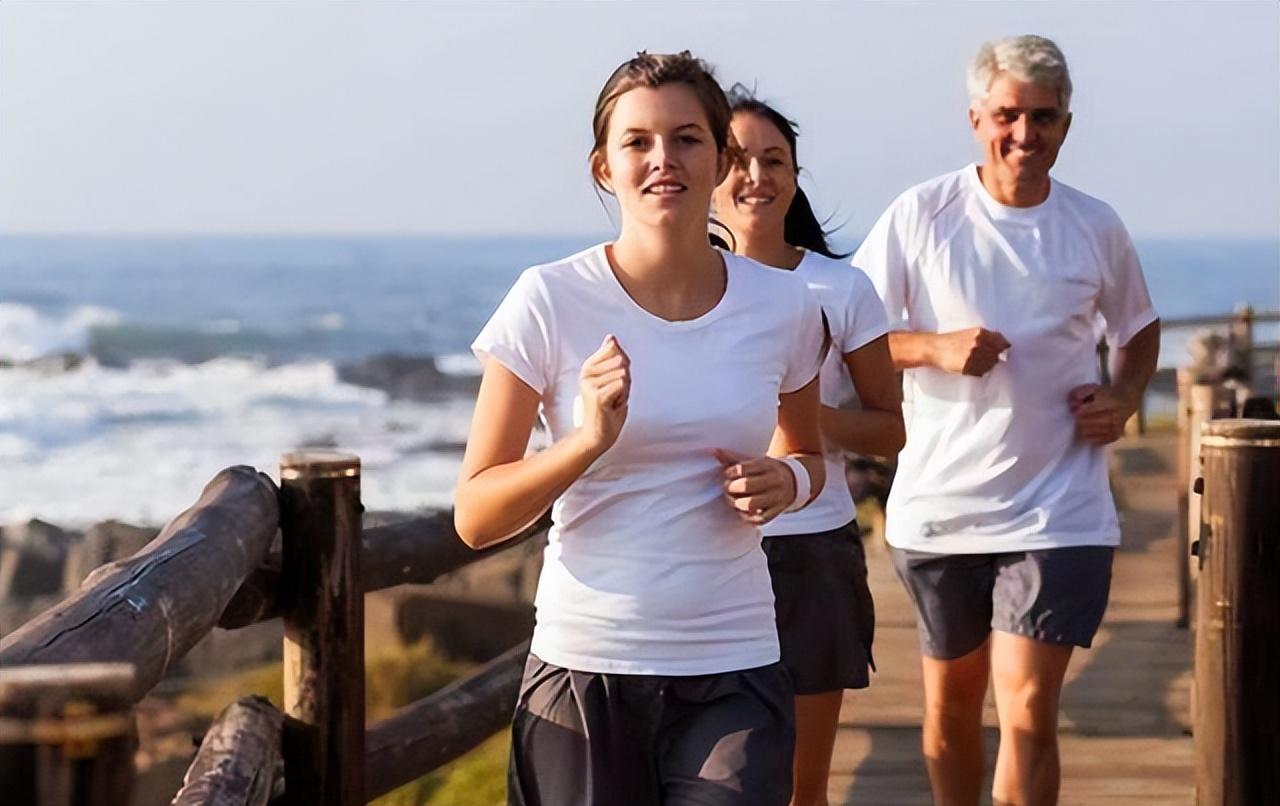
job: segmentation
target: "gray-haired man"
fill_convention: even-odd
[[[1057,717],[1062,680],[1074,646],[1089,647],[1107,604],[1113,551],[1121,536],[1107,481],[1105,445],[1117,439],[1152,376],[1158,351],[1159,327],[1131,240],[1112,208],[1048,176],[1071,124],[1071,82],[1062,52],[1047,38],[1022,36],[984,44],[969,70],[970,123],[983,152],[982,162],[918,185],[898,198],[878,222],[852,261],[873,278],[891,321],[890,348],[913,403],[906,444],[888,504],[886,531],[899,573],[916,604],[923,657],[925,695],[924,750],[936,805],[978,804],[984,773],[980,715],[989,677],[993,680],[1002,733],[992,792],[996,804],[1054,804],[1059,784]],[[1098,384],[1094,324],[1100,314],[1117,349],[1113,384]]]

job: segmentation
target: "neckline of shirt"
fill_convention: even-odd
[[[1052,209],[1060,195],[1057,181],[1050,177],[1050,192],[1044,201],[1032,207],[1014,207],[1003,204],[993,198],[981,180],[977,163],[971,163],[965,170],[967,180],[991,217],[998,219],[1031,223],[1038,223],[1046,212]]]
[[[686,320],[670,320],[660,317],[641,306],[626,290],[614,272],[609,262],[606,251],[607,243],[601,243],[591,250],[590,257],[596,271],[600,273],[604,281],[630,310],[642,318],[664,328],[678,330],[698,328],[710,323],[719,318],[727,308],[730,295],[737,284],[733,278],[734,272],[729,261],[738,257],[731,253],[717,249],[722,258],[725,274],[725,287],[720,298],[714,306],[706,312],[695,318]]]

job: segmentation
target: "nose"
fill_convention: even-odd
[[[1026,143],[1030,139],[1032,130],[1029,115],[1023,114],[1017,117],[1011,126],[1011,134],[1016,142],[1021,143]]]
[[[748,176],[752,182],[756,184],[760,183],[762,176],[762,168],[759,158],[751,157],[748,162],[747,169]]]
[[[664,169],[668,167],[672,164],[671,155],[674,149],[668,148],[668,144],[665,139],[661,137],[656,137],[649,154],[651,160],[654,166],[659,169]]]

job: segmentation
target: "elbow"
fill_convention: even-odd
[[[467,503],[460,488],[455,497],[455,506],[453,516],[453,523],[455,531],[462,542],[475,551],[481,549],[495,540],[486,528],[482,518],[478,517],[474,506]]]
[[[886,435],[886,444],[888,455],[894,455],[901,451],[905,445],[906,441],[906,434],[904,421],[900,409],[893,422],[893,424]]]

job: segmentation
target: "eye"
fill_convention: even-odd
[[[767,158],[764,163],[769,167],[780,167],[784,165],[783,161],[779,158],[774,157],[772,158]]]
[[[1039,125],[1049,125],[1055,123],[1060,117],[1058,110],[1048,109],[1037,109],[1032,116],[1032,121]]]
[[[687,144],[699,144],[703,141],[699,137],[689,134],[680,135],[680,142]]]
[[[995,117],[1001,124],[1011,124],[1015,122],[1020,115],[1016,110],[1000,110],[995,113]]]
[[[620,144],[620,147],[624,149],[636,148],[642,146],[643,142],[642,138],[637,137],[625,138]]]

